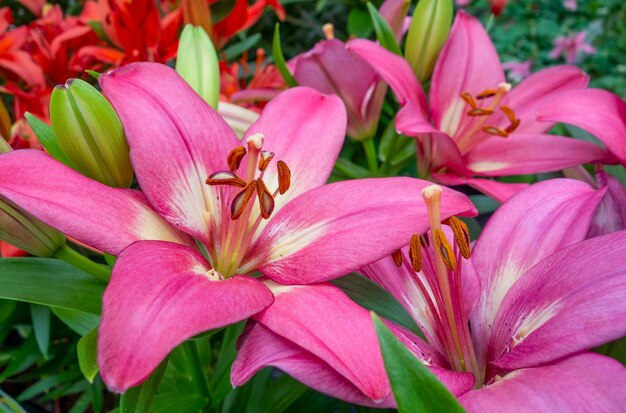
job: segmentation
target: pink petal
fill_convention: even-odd
[[[544,122],[539,122],[535,120],[536,111],[548,100],[563,91],[587,87],[590,78],[580,69],[573,66],[556,66],[541,70],[527,78],[509,92],[503,100],[502,104],[512,108],[521,122],[516,132],[521,133],[544,133],[553,126]],[[501,124],[508,125],[504,115],[500,116]]]
[[[407,18],[407,14],[411,1],[409,0],[385,0],[379,8],[379,13],[389,25],[395,36],[397,41],[400,43],[405,32],[405,21]]]
[[[530,185],[523,183],[506,183],[488,179],[470,178],[465,178],[449,174],[433,174],[433,178],[438,182],[445,185],[455,186],[456,185],[467,185],[479,191],[500,202],[504,202],[523,189]]]
[[[561,170],[568,167],[598,161],[610,156],[606,150],[592,143],[565,137],[550,135],[514,133],[507,138],[492,138],[480,144],[467,154],[468,167],[474,174],[486,176],[498,176],[528,174]]]
[[[172,224],[206,243],[212,225],[219,225],[220,216],[227,216],[219,207],[218,192],[205,184],[206,178],[214,172],[227,169],[226,157],[231,150],[240,145],[240,141],[220,116],[208,106],[174,70],[164,65],[153,63],[135,63],[114,70],[99,78],[103,90],[114,106],[124,126],[131,151],[131,159],[141,188],[156,210]]]
[[[269,222],[257,241],[251,259],[255,267],[275,281],[287,284],[309,283],[332,279],[358,269],[362,266],[390,254],[407,243],[413,233],[424,233],[428,225],[427,212],[421,196],[421,190],[432,183],[410,178],[384,178],[344,181],[317,188],[301,195],[283,207]],[[454,215],[472,215],[476,210],[466,196],[444,187],[442,202],[442,219]]]
[[[607,191],[602,201],[597,210],[587,236],[589,238],[624,229],[626,229],[626,188],[621,182],[611,175],[601,172],[596,175],[599,182],[606,186]]]
[[[335,96],[324,95],[309,87],[298,87],[283,92],[265,107],[259,119],[248,130],[246,137],[256,133],[262,133],[265,137],[263,149],[275,153],[275,161],[282,160],[287,164],[291,172],[291,188],[282,196],[277,196],[277,207],[307,190],[323,185],[326,182],[334,166],[344,141],[346,124],[346,113],[342,101]],[[275,165],[269,165],[263,178],[271,192],[279,185]]]
[[[430,103],[433,119],[436,126],[450,136],[455,135],[462,125],[472,121],[465,113],[467,105],[460,97],[461,93],[466,92],[475,95],[487,89],[493,89],[506,80],[497,52],[479,20],[459,10],[451,30],[450,35],[439,56],[434,70],[430,90]]]
[[[272,301],[272,294],[263,284],[249,277],[237,276],[224,280],[212,279],[211,269],[201,255],[189,248],[168,242],[146,241],[133,244],[121,253],[114,268],[111,281],[103,297],[103,313],[99,330],[98,351],[98,362],[103,380],[111,389],[121,392],[142,382],[173,348],[187,339],[204,331],[224,326],[244,319],[270,305]]]
[[[360,39],[356,39],[348,42],[347,47],[349,51],[360,57],[371,65],[388,84],[394,92],[400,103],[403,106],[409,103],[416,109],[415,113],[420,117],[424,124],[428,124],[428,108],[425,95],[421,86],[409,64],[404,58],[393,53],[385,49],[381,46],[371,41]]]
[[[626,393],[623,388],[626,381],[626,369],[618,362],[607,357],[590,353],[584,353],[547,366],[518,370],[508,374],[494,384],[489,385],[478,390],[471,391],[460,397],[459,401],[471,413],[506,411],[524,413],[549,412],[594,412],[617,413],[622,412],[626,402]]]
[[[564,92],[557,95],[543,106],[537,113],[537,120],[547,122],[561,122],[571,124],[586,130],[604,143],[607,148],[626,166],[626,103],[616,95],[600,89],[578,89]]]
[[[473,250],[472,261],[481,280],[482,296],[471,318],[472,334],[475,340],[475,348],[482,349],[483,354],[478,356],[484,360],[492,326],[502,302],[510,289],[525,272],[546,257],[567,246],[584,239],[595,210],[604,195],[604,191],[596,191],[584,182],[565,179],[553,179],[535,184],[513,196],[497,210],[485,227]]]
[[[240,338],[240,347],[231,372],[231,379],[233,386],[241,386],[249,380],[260,370],[268,366],[276,367],[308,386],[320,392],[351,403],[375,407],[395,407],[393,395],[389,393],[385,398],[375,402],[366,395],[345,377],[340,374],[327,363],[312,353],[275,333],[258,323],[254,323],[252,327]]]
[[[139,240],[164,240],[181,243],[193,244],[189,238],[172,227],[153,210],[140,192],[131,190],[112,188],[92,180],[72,170],[40,151],[34,150],[15,150],[0,156],[0,194],[34,215],[54,228],[83,243],[99,250],[115,255],[128,245]]]
[[[512,288],[503,302],[494,326],[494,331],[491,345],[493,353],[492,363],[507,369],[531,366],[551,361],[573,353],[600,345],[626,335],[626,245],[626,231],[621,231],[577,243],[546,258],[522,276]]]

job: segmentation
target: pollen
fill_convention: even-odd
[[[421,246],[420,235],[414,234],[411,238],[410,242],[409,251],[409,255],[411,262],[412,269],[416,272],[420,272],[422,268],[422,259]]]
[[[401,267],[403,262],[402,254],[401,250],[396,250],[396,251],[391,254],[393,255],[391,255],[394,262],[397,267]]]
[[[458,246],[462,256],[468,260],[471,256],[469,231],[467,225],[463,221],[456,217],[451,217],[446,220],[443,223],[447,225],[452,229],[456,243]]]
[[[434,238],[435,244],[444,263],[449,270],[452,271],[456,270],[457,265],[455,256],[451,246],[446,238],[444,233],[441,229],[437,229],[434,234]]]
[[[240,165],[242,160],[245,156],[247,152],[243,146],[240,146],[233,149],[229,154],[227,158],[227,161],[230,171],[234,172],[238,169]]]
[[[281,195],[285,193],[290,188],[291,182],[291,172],[289,168],[285,162],[281,160],[277,162],[278,180],[278,190]]]

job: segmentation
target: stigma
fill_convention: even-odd
[[[291,171],[285,162],[281,160],[277,161],[276,168],[278,179],[278,188],[272,193],[268,188],[263,178],[275,155],[273,152],[263,150],[264,134],[256,133],[249,136],[246,140],[247,148],[240,146],[231,150],[226,160],[229,170],[225,171],[218,171],[210,175],[206,180],[206,184],[210,186],[233,186],[241,189],[233,198],[230,205],[230,211],[231,219],[238,220],[247,209],[248,205],[257,199],[262,219],[268,219],[274,210],[275,198],[278,194],[283,195],[289,188],[291,184]],[[247,156],[245,175],[237,175],[242,163]]]

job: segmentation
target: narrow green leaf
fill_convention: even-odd
[[[30,307],[32,323],[36,341],[39,349],[44,358],[48,358],[48,350],[50,339],[50,309],[47,307],[35,304],[31,304]]]
[[[99,370],[97,363],[97,342],[98,330],[95,328],[80,339],[77,345],[78,360],[80,369],[86,379],[92,384]]]
[[[433,412],[460,413],[465,411],[455,398],[427,367],[414,356],[395,336],[383,323],[377,315],[372,313],[373,320],[377,333],[383,355],[384,363],[398,408],[399,413]]]
[[[0,389],[0,413],[27,413],[25,409],[21,407],[19,403],[17,402],[6,393]]]
[[[279,71],[283,78],[285,82],[289,87],[299,86],[286,64],[286,61],[282,51],[280,32],[280,27],[278,23],[275,26],[274,34],[272,44],[273,49],[272,50],[273,55],[274,63],[276,67]]]
[[[181,413],[194,413],[200,411],[204,411],[208,404],[208,400],[197,394],[184,394],[171,392],[158,395],[154,400],[150,413],[168,413],[172,412]]]
[[[394,34],[388,24],[373,5],[368,2],[367,6],[377,39],[382,46],[395,54],[402,55],[402,53]]]
[[[226,328],[219,354],[217,358],[217,362],[212,378],[211,376],[210,385],[212,390],[212,394],[214,398],[213,402],[218,403],[233,389],[230,380],[230,372],[232,365],[237,353],[236,348],[236,343],[237,339],[244,329],[245,322],[240,322]]]
[[[100,321],[100,316],[90,313],[58,307],[50,307],[51,311],[70,328],[78,334],[82,336],[85,335],[97,327]]]
[[[22,372],[28,369],[36,362],[39,357],[39,351],[33,334],[31,334],[12,355],[9,363],[0,376],[0,382],[4,381],[7,378]]]
[[[68,413],[84,413],[89,407],[91,403],[91,394],[88,392],[84,392],[78,399],[71,408]]]
[[[58,385],[75,379],[81,376],[75,370],[71,370],[50,376],[38,381],[29,387],[17,396],[17,400],[21,402],[26,401],[41,394]]]
[[[90,76],[97,80],[101,75],[101,73],[91,70],[85,70]]]
[[[31,114],[26,112],[25,117],[29,125],[37,137],[39,141],[46,150],[53,158],[66,165],[73,167],[72,164],[59,146],[57,138],[52,127]]]
[[[0,298],[3,298],[71,309],[96,314],[100,314],[102,296],[105,286],[91,276],[57,259],[43,258],[7,258],[0,260]]]
[[[479,214],[490,213],[495,211],[499,206],[501,204],[497,201],[485,195],[470,195],[470,199],[477,209]]]
[[[332,281],[332,283],[341,289],[354,301],[363,307],[378,314],[383,317],[412,331],[421,334],[418,327],[413,319],[396,299],[385,290],[377,284],[369,279],[359,274],[353,273]]]
[[[224,56],[226,60],[231,60],[241,55],[245,51],[249,50],[253,47],[261,40],[262,36],[259,32],[255,34],[247,37],[243,40],[230,46],[223,50],[224,51],[220,54]]]
[[[145,382],[138,386],[131,388],[122,395],[120,402],[120,413],[135,413],[149,412],[152,403],[155,397],[160,383],[168,363],[168,358],[166,358],[155,370]]]
[[[347,24],[348,32],[353,35],[357,37],[364,38],[368,38],[372,34],[373,28],[371,24],[371,20],[368,12],[360,8],[352,8],[348,15]]]

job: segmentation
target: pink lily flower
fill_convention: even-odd
[[[606,188],[606,192],[604,197],[596,212],[587,236],[590,238],[626,229],[626,188],[619,180],[600,169],[596,174],[595,184],[600,188]]]
[[[441,52],[434,70],[428,103],[420,84],[405,60],[366,40],[353,40],[348,43],[348,49],[370,63],[390,86],[399,100],[402,107],[396,118],[396,128],[403,134],[416,137],[419,173],[447,185],[467,184],[502,202],[526,185],[502,183],[489,178],[501,176],[554,171],[570,166],[603,159],[608,153],[597,145],[568,138],[545,134],[554,123],[536,121],[534,117],[537,108],[560,91],[569,90],[583,91],[589,80],[578,67],[558,66],[540,71],[527,78],[514,88],[506,83],[498,55],[486,32],[478,20],[460,10],[453,26],[448,40]]]
[[[626,369],[615,360],[585,351],[606,342],[621,337],[626,333],[626,264],[622,258],[626,250],[626,230],[585,241],[594,213],[604,194],[579,181],[559,179],[539,183],[517,194],[500,207],[488,223],[472,251],[466,228],[455,219],[445,219],[439,214],[441,189],[434,185],[422,191],[429,208],[431,230],[422,236],[414,235],[409,246],[399,253],[363,267],[361,272],[391,293],[406,309],[420,327],[428,343],[399,329],[395,331],[422,361],[443,381],[469,412],[500,411],[548,412],[557,411],[589,411],[620,412],[625,402]],[[334,392],[338,397],[366,405],[389,406],[389,399],[361,400],[369,394],[363,390],[364,384],[384,380],[379,376],[359,376],[353,379],[345,373],[370,360],[362,357],[363,348],[378,348],[369,324],[359,325],[360,329],[343,335],[344,342],[332,346],[354,346],[354,353],[339,366],[328,357],[309,350],[309,344],[271,325],[261,316],[272,308],[254,316],[258,322],[245,337],[233,369],[238,378],[267,365],[274,365],[320,391],[331,392],[325,387],[342,383],[336,376],[343,377],[344,393]]]
[[[587,42],[586,39],[587,31],[581,31],[568,36],[562,36],[555,39],[553,43],[554,47],[548,56],[555,61],[562,55],[564,55],[566,63],[570,65],[576,64],[579,58],[583,54],[596,54],[596,49]]]
[[[325,185],[342,146],[346,122],[345,110],[339,99],[307,88],[294,88],[273,99],[240,141],[223,119],[200,98],[172,68],[156,63],[135,63],[100,76],[102,89],[117,111],[124,126],[131,151],[131,160],[142,192],[110,188],[82,176],[38,151],[16,151],[0,156],[0,194],[76,240],[110,254],[119,255],[103,300],[103,311],[99,334],[99,363],[102,379],[111,389],[122,392],[143,381],[174,347],[196,334],[241,320],[270,306],[274,298],[270,289],[249,274],[258,270],[271,280],[287,284],[319,282],[343,275],[400,247],[409,232],[425,225],[426,209],[417,197],[426,182],[408,178],[357,180]],[[476,213],[468,197],[450,190],[446,192],[446,215]]]
[[[313,87],[323,93],[336,95],[341,98],[347,109],[348,118],[347,135],[353,139],[360,140],[371,138],[376,132],[381,111],[387,89],[386,85],[372,67],[361,58],[350,53],[346,49],[344,43],[334,37],[332,25],[324,25],[326,40],[320,42],[311,50],[295,57],[289,63],[290,69],[299,85]]]
[[[515,82],[519,82],[524,79],[531,75],[531,69],[534,62],[530,59],[522,62],[514,61],[506,62],[502,64],[502,68],[508,73],[508,78]]]

